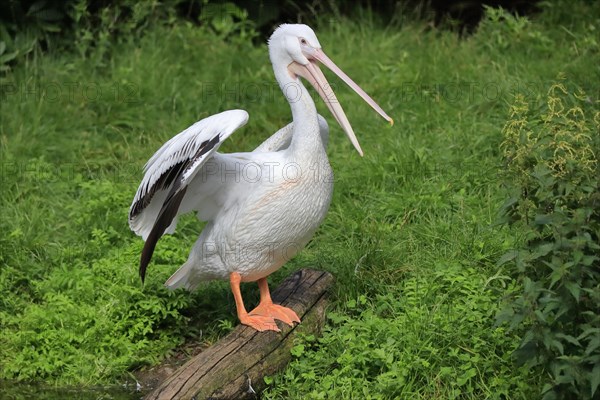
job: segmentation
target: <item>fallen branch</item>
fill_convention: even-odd
[[[291,358],[290,350],[293,345],[294,339],[299,333],[310,334],[319,334],[325,319],[325,309],[328,289],[333,281],[332,275],[326,272],[305,269],[297,272],[289,277],[271,294],[275,302],[291,308],[300,316],[302,323],[292,328],[278,321],[281,332],[258,332],[251,328],[241,325],[226,337],[191,359],[163,382],[160,386],[145,398],[146,400],[187,399],[229,399],[256,398],[255,394],[265,387],[263,376],[272,375],[284,368]]]

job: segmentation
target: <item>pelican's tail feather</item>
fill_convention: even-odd
[[[181,266],[165,283],[165,286],[169,289],[174,290],[180,288],[184,288],[188,290],[193,290],[197,285],[192,269],[192,266],[189,260]]]

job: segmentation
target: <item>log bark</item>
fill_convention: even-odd
[[[251,328],[240,325],[230,334],[188,361],[144,399],[150,400],[185,399],[254,399],[265,385],[262,377],[274,374],[285,367],[291,358],[290,350],[296,337],[301,333],[318,335],[325,320],[325,310],[327,299],[327,290],[333,282],[333,276],[327,272],[305,269],[297,272],[287,278],[272,294],[274,302],[292,308],[302,320],[300,324],[290,327],[278,321],[281,332],[258,332]]]

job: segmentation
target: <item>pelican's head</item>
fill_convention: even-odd
[[[279,65],[287,66],[287,71],[292,78],[302,77],[312,84],[349,138],[358,152],[362,156],[363,152],[348,120],[331,87],[318,66],[320,62],[334,72],[384,118],[393,124],[393,120],[383,111],[379,105],[350,78],[325,55],[314,32],[309,26],[302,24],[283,24],[276,29],[269,40],[269,52],[271,60],[274,66]]]

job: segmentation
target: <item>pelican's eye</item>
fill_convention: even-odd
[[[300,43],[303,45],[308,45],[308,43],[306,39],[304,38],[300,38]]]

